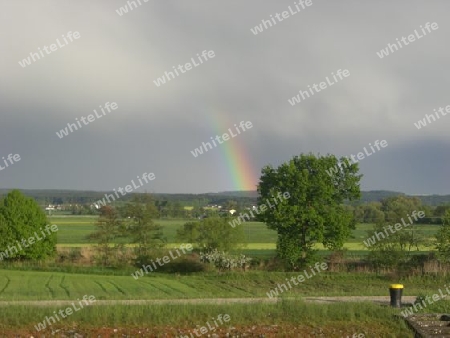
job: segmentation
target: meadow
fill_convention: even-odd
[[[244,332],[246,337],[351,337],[356,333],[362,333],[367,337],[381,337],[404,338],[413,336],[402,319],[393,317],[399,310],[384,308],[381,312],[379,306],[368,303],[328,304],[306,304],[299,301],[284,301],[273,305],[261,304],[203,305],[144,305],[128,306],[124,305],[108,306],[92,306],[75,313],[68,318],[52,325],[52,330],[60,330],[72,334],[81,332],[85,337],[119,337],[119,330],[122,337],[194,337],[199,336],[190,333],[216,318],[221,314],[230,316],[230,322],[217,328],[214,337],[242,337]],[[40,309],[37,313],[35,308],[23,306],[0,307],[0,329],[2,333],[8,332],[18,333],[17,328],[22,328],[21,332],[35,332],[34,326],[48,315],[61,309],[61,306],[52,306]],[[110,335],[106,335],[107,327],[111,328]]]
[[[273,272],[257,271],[221,273],[214,272],[197,274],[185,275],[164,274],[155,272],[136,279],[131,276],[132,270],[122,270],[113,274],[103,274],[87,270],[82,273],[76,273],[6,269],[1,269],[0,274],[0,301],[47,300],[71,300],[81,297],[87,293],[95,294],[96,299],[105,300],[127,299],[132,300],[155,299],[230,298],[252,298],[257,297],[268,298],[267,293],[281,283],[286,283],[286,279],[297,276],[302,272]],[[280,294],[282,298],[299,298],[309,296],[352,296],[356,295],[375,296],[387,296],[390,283],[399,282],[399,278],[392,276],[383,276],[372,273],[327,273],[319,274]],[[443,289],[448,280],[444,277],[428,276],[402,277],[400,281],[405,285],[404,296],[413,296],[425,293],[431,294],[437,292],[438,288]]]
[[[323,273],[283,293],[278,302],[271,304],[222,304],[217,298],[267,298],[268,291],[297,273],[288,273],[252,271],[245,273],[208,273],[180,276],[155,273],[135,280],[130,275],[118,276],[107,275],[7,270],[0,270],[0,333],[35,333],[34,325],[68,305],[47,303],[52,300],[64,300],[72,302],[86,295],[93,295],[97,301],[118,300],[194,299],[209,298],[216,299],[215,304],[167,304],[107,305],[95,304],[75,313],[69,318],[53,324],[51,328],[62,332],[81,333],[88,337],[98,337],[99,328],[111,328],[111,335],[106,335],[106,331],[100,332],[106,337],[115,337],[119,327],[124,337],[155,337],[155,333],[170,337],[191,331],[219,314],[228,314],[233,321],[216,332],[223,338],[231,332],[239,333],[260,330],[267,337],[298,337],[302,336],[351,337],[355,333],[363,333],[368,337],[412,337],[404,321],[398,318],[401,310],[368,302],[354,303],[350,302],[325,304],[305,303],[303,298],[307,296],[341,296],[366,295],[387,296],[389,284],[393,282],[392,278],[373,274]],[[446,277],[405,277],[405,295],[433,294],[444,288]],[[449,313],[450,301],[442,300],[420,312]],[[39,305],[6,303],[10,301],[26,301],[39,300]]]
[[[48,221],[58,226],[58,247],[62,248],[79,247],[86,247],[96,243],[87,240],[87,236],[95,230],[95,223],[98,217],[90,216],[51,216]],[[277,235],[276,231],[268,229],[264,223],[258,222],[243,222],[245,237],[247,245],[242,252],[252,257],[272,257],[275,253]],[[362,256],[366,255],[368,251],[363,242],[367,237],[367,231],[372,229],[373,224],[358,224],[348,240],[343,247],[348,250],[351,255]],[[155,221],[163,227],[163,233],[167,240],[167,247],[171,248],[180,244],[176,238],[176,230],[182,228],[184,223],[193,220],[187,220],[173,219],[171,220],[164,219]],[[432,238],[439,228],[435,225],[420,225],[420,229],[428,238]],[[326,251],[320,244],[315,247],[322,251]],[[428,252],[429,248],[424,247],[423,250]],[[122,241],[126,242],[126,238]]]
[[[280,301],[272,304],[202,304],[182,304],[98,305],[87,308],[72,315],[69,321],[53,324],[52,329],[66,329],[72,332],[81,332],[87,336],[99,336],[98,327],[119,328],[134,338],[145,327],[152,335],[156,332],[166,333],[170,336],[187,332],[204,323],[214,315],[228,313],[233,320],[223,333],[248,332],[256,327],[263,328],[267,337],[278,337],[306,336],[312,334],[323,334],[328,337],[344,337],[363,332],[368,337],[410,337],[411,333],[404,322],[396,317],[399,310],[371,303],[355,303],[319,304],[303,303],[304,296],[389,296],[388,284],[401,282],[405,285],[404,296],[414,296],[435,293],[447,283],[444,275],[413,276],[400,278],[394,275],[379,275],[375,273],[343,273],[327,271],[319,274],[280,294]],[[44,308],[46,301],[73,301],[92,294],[99,301],[128,300],[163,300],[237,298],[248,299],[259,298],[268,300],[268,292],[292,277],[298,276],[301,272],[240,271],[221,273],[216,271],[187,274],[173,274],[153,272],[136,279],[131,276],[137,269],[132,267],[117,269],[71,265],[21,264],[2,262],[0,273],[0,332],[21,332],[28,333],[35,332],[34,325],[63,307],[51,304]],[[49,222],[58,226],[58,250],[76,247],[85,248],[95,244],[86,237],[95,230],[96,217],[86,216],[51,216]],[[244,222],[243,227],[248,244],[243,252],[253,257],[274,257],[277,234],[260,222]],[[367,238],[367,231],[372,228],[372,224],[359,224],[345,245],[349,254],[363,255],[368,253],[362,242]],[[162,227],[169,247],[177,246],[176,232],[187,220],[165,220],[156,220]],[[443,300],[422,312],[439,311],[450,312],[450,302]],[[43,303],[37,311],[35,306],[7,303],[17,301],[38,301]],[[437,231],[437,227],[425,225],[421,227],[430,238]],[[327,254],[327,250],[322,250],[321,255]]]

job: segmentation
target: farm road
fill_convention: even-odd
[[[238,303],[242,304],[263,303],[275,303],[282,298],[265,298],[216,298],[194,299],[168,299],[146,300],[97,300],[91,305],[173,305],[196,304],[234,304]],[[339,297],[305,297],[301,299],[308,303],[323,303],[352,302],[372,302],[386,305],[390,303],[390,296],[341,296]],[[35,301],[0,301],[0,306],[10,306],[14,305],[33,306],[65,306],[78,301],[70,300],[37,300]],[[415,296],[402,296],[402,303],[413,303],[416,298]],[[288,299],[295,299],[293,298],[285,298]]]

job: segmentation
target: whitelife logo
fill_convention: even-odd
[[[316,262],[313,268],[310,265],[310,271],[308,271],[312,274],[310,276],[306,270],[302,271],[305,273],[297,276],[298,277],[292,276],[289,280],[296,286],[305,281],[305,275],[307,280],[308,279],[309,279],[316,275],[316,270],[318,274],[319,273],[328,269],[328,267],[327,263],[323,262],[323,263]],[[269,298],[273,298],[278,297],[278,291],[279,289],[281,294],[283,291],[282,286],[284,287],[285,291],[288,291],[288,287],[284,284],[277,284],[277,288],[275,288],[266,293]],[[290,283],[288,278],[286,278],[286,281],[289,286],[289,290],[292,289],[292,285]],[[296,280],[298,280],[298,284],[297,282]]]
[[[291,6],[288,6],[289,11],[283,11],[280,16],[280,13],[276,13],[275,15],[270,15],[270,20],[261,20],[262,23],[255,27],[250,29],[253,34],[256,35],[263,32],[264,30],[269,28],[277,24],[275,18],[280,22],[281,22],[288,18],[292,15],[294,15],[300,12],[306,8],[312,5],[312,0],[299,0],[298,2],[294,2],[295,8],[296,6],[297,11],[294,11]]]
[[[179,338],[190,338],[199,337],[204,334],[208,333],[208,331],[215,331],[218,326],[219,328],[219,324],[217,323],[215,318],[212,318],[213,321],[215,326],[211,326],[208,320],[206,323],[208,327],[204,326],[200,327],[200,329],[194,329],[193,332],[195,333],[195,337],[192,332],[188,332],[190,333],[189,337],[188,335],[180,335]],[[223,315],[221,314],[217,316],[217,321],[219,321],[221,325],[230,321],[231,319],[229,315],[227,314]],[[200,334],[197,332],[200,331]],[[223,321],[222,319],[223,316]]]
[[[58,47],[61,48],[69,44],[70,43],[66,40],[69,39],[71,43],[72,42],[76,39],[80,39],[80,33],[76,31],[73,34],[70,30],[67,34],[67,39],[63,34],[62,36],[65,43],[66,44],[62,44],[59,40],[59,37],[56,41],[58,45],[54,44],[49,45],[51,46],[44,46],[43,49],[44,50],[46,54],[45,55],[41,49],[42,48],[38,48],[39,52],[34,52],[36,53],[30,52],[30,56],[23,60],[18,62],[21,67],[24,68],[28,65],[31,65],[31,60],[34,62],[48,55],[57,50],[58,50]]]
[[[71,134],[72,133],[80,128],[81,129],[83,125],[81,124],[82,121],[84,125],[88,125],[89,123],[93,122],[97,119],[99,119],[106,115],[106,113],[101,105],[99,106],[102,112],[102,115],[99,115],[96,109],[93,110],[95,114],[95,117],[93,114],[89,114],[86,119],[83,115],[81,118],[81,122],[77,118],[75,119],[77,124],[73,123],[67,123],[67,127],[66,127],[58,132],[56,132],[57,136],[61,139],[65,136],[69,136],[69,129]],[[118,107],[117,103],[113,102],[112,103],[106,102],[104,106],[107,110],[109,114],[110,113],[112,108],[112,110],[116,110]]]
[[[239,125],[239,127],[235,124],[234,124],[237,134],[233,134],[232,130],[230,127],[228,130],[230,134],[224,133],[222,136],[218,135],[213,139],[213,137],[210,137],[212,142],[214,145],[214,147],[218,147],[214,139],[220,144],[222,144],[230,139],[230,135],[233,138],[240,134],[241,134],[240,128],[241,129],[243,133],[245,131],[252,128],[253,126],[251,122],[249,121],[245,122],[241,121]],[[194,157],[198,157],[199,155],[203,154],[203,148],[205,152],[205,153],[210,149],[214,148],[213,147],[210,142],[202,142],[202,144],[199,148],[195,148],[195,150],[190,152]],[[209,149],[207,147],[208,145]]]
[[[2,260],[11,256],[12,259],[13,255],[13,248],[15,251],[14,255],[19,253],[19,252],[23,250],[23,249],[22,245],[27,248],[31,245],[38,241],[45,239],[47,236],[42,228],[40,228],[43,237],[39,237],[38,232],[34,232],[34,236],[31,236],[27,239],[22,238],[20,242],[16,240],[17,246],[13,245],[8,247],[4,252],[0,251],[0,260]],[[51,225],[51,227],[48,223],[45,227],[45,231],[46,231],[48,235],[51,235],[51,232],[55,232],[59,231],[57,225]],[[8,253],[9,250],[9,255]]]
[[[184,69],[183,70],[183,65],[179,64],[176,68],[175,66],[172,67],[174,71],[177,76],[181,76],[180,75],[177,70],[177,69],[183,74],[192,69],[193,64],[195,68],[196,67],[202,64],[207,61],[208,61],[208,57],[211,59],[215,57],[215,53],[211,50],[207,52],[208,51],[204,50],[201,56],[197,53],[197,58],[200,63],[196,63],[194,59],[195,58],[191,58],[192,64],[188,62],[184,65]],[[170,71],[168,72],[166,71],[163,76],[153,81],[157,87],[160,87],[161,85],[166,83],[166,79],[168,81],[175,79],[175,77],[174,73]],[[202,59],[203,56],[204,62]]]
[[[396,232],[401,230],[403,227],[407,227],[413,224],[413,220],[411,218],[409,214],[407,214],[407,216],[410,222],[409,224],[405,222],[404,218],[401,218],[402,225],[401,223],[397,223],[394,225],[395,229],[394,230],[392,225],[388,225],[386,230],[386,227],[383,227],[385,233],[381,232],[375,232],[375,234],[366,240],[363,241],[367,248],[368,247],[369,247],[376,244],[376,242],[382,239],[384,239],[388,237]],[[425,213],[422,211],[416,212],[418,211],[414,210],[411,215],[414,219],[416,221],[418,220],[417,217],[421,218],[425,217]],[[387,230],[389,229],[390,230],[390,234],[389,234]]]
[[[424,35],[420,35],[415,29],[414,34],[410,34],[407,38],[403,36],[400,40],[396,37],[397,44],[392,44],[388,43],[387,48],[383,49],[376,53],[380,59],[381,59],[400,49],[398,48],[403,48],[403,45],[406,46],[415,41],[427,35],[427,30],[429,34],[433,30],[438,30],[438,24],[434,21],[431,25],[428,21],[425,25],[425,30],[421,25],[420,27],[423,34]],[[395,51],[394,49],[395,46]]]
[[[372,151],[372,153],[368,152],[365,146],[364,149],[363,147],[364,153],[359,151],[356,155],[351,154],[350,157],[352,162],[351,163],[348,157],[346,157],[346,161],[342,162],[340,162],[335,166],[327,170],[325,170],[330,177],[339,172],[342,168],[342,167],[346,168],[353,164],[358,163],[358,161],[359,160],[363,160],[366,156],[370,156],[376,152],[374,148],[370,142],[369,145]],[[383,141],[375,140],[374,145],[377,149],[379,151],[381,150],[380,147],[384,148],[388,146],[388,144],[386,140],[381,140]],[[359,159],[358,160],[356,160],[355,156]]]
[[[5,157],[2,157],[3,163],[5,166],[3,167],[0,163],[0,171],[4,170],[5,169],[11,165],[12,165],[17,162],[21,160],[21,158],[19,154],[10,154],[6,157],[8,158],[6,160]],[[9,165],[8,163],[9,160]]]
[[[332,75],[334,82],[330,81],[328,76],[325,78],[327,82],[323,81],[318,84],[314,83],[313,85],[308,85],[308,90],[303,91],[301,89],[298,94],[287,101],[293,106],[299,103],[304,101],[308,98],[316,93],[318,93],[332,85],[340,81],[338,79],[342,80],[350,75],[350,73],[347,69],[343,70],[339,69],[336,73],[336,76],[332,71]]]
[[[414,123],[417,129],[420,129],[427,126],[427,120],[429,125],[431,123],[436,121],[436,118],[440,120],[440,117],[439,112],[442,116],[446,116],[448,112],[449,114],[450,112],[450,105],[445,106],[445,113],[443,107],[439,107],[438,109],[434,109],[434,114],[436,115],[431,115],[425,114],[425,118],[422,120],[420,120],[416,123]],[[430,120],[432,119],[433,121]]]
[[[139,4],[139,6],[142,6],[141,0],[140,0],[132,1],[127,1],[127,4],[123,7],[121,7],[118,9],[116,11],[119,16],[123,16],[123,15],[136,8],[138,8],[138,6],[136,2],[137,1]],[[150,1],[151,0],[142,0],[142,1],[146,3]],[[134,5],[134,8],[131,6]]]
[[[74,313],[73,309],[76,312],[83,309],[83,301],[86,307],[97,301],[93,295],[90,296],[84,295],[82,300],[78,299],[79,309],[73,302],[71,303],[72,307],[68,307],[64,309],[58,311],[59,315],[64,319],[73,314]],[[61,321],[61,320],[56,312],[57,311],[53,311],[53,315],[48,316],[47,315],[43,321],[34,326],[38,332],[42,330],[46,329],[48,323],[49,329],[51,325],[56,323],[56,321]]]
[[[433,303],[443,299],[450,295],[450,291],[449,287],[445,284],[444,286],[446,290],[447,294],[444,294],[441,289],[438,289],[439,293],[440,294],[434,294],[431,296],[433,300],[430,299],[430,296],[425,296],[425,298],[418,302],[415,302],[413,306],[408,308],[403,311],[401,311],[401,315],[405,318],[419,311],[419,309],[422,310],[427,307],[426,300],[428,303],[428,305],[432,305]]]
[[[124,193],[124,188],[120,187],[117,190],[122,194],[120,195],[124,196],[128,193],[132,193],[133,189],[137,189],[143,186],[145,184],[141,181],[144,180],[146,184],[155,179],[155,174],[153,173],[143,173],[141,179],[138,175],[137,178],[139,181],[140,185],[136,185],[133,178],[131,182],[133,186],[129,185],[125,185],[125,191]],[[99,208],[102,206],[106,206],[106,204],[112,202],[121,197],[116,190],[117,189],[113,189],[116,196],[115,198],[114,195],[110,194],[104,194],[105,197],[101,200],[96,201],[96,207]]]
[[[158,267],[155,263],[153,259],[151,259],[151,262],[153,266],[149,265],[142,265],[142,268],[134,273],[131,274],[134,279],[136,280],[140,277],[144,277],[144,271],[145,269],[145,274],[155,271]],[[162,258],[157,258],[156,261],[158,263],[159,267],[161,267],[170,262],[171,258],[174,260],[178,258],[182,255],[178,250],[179,249],[175,249],[177,256],[172,255],[172,250],[169,251],[170,257],[167,255]],[[187,254],[187,250],[189,254],[193,249],[193,248],[191,244],[181,244],[179,247],[183,254]],[[160,263],[162,259],[163,263]]]
[[[266,203],[262,203],[260,206],[255,208],[254,211],[258,214],[265,212],[267,210],[267,206],[273,209],[273,208],[284,200],[288,199],[291,197],[289,192],[285,192],[282,194],[279,191],[278,194],[279,203],[276,198],[272,196],[272,199],[274,204],[271,204],[269,199],[266,199]],[[245,216],[249,221],[251,219],[248,213],[240,213],[240,215],[235,219],[229,222],[228,223],[234,228],[247,220],[244,219]],[[255,217],[251,209],[249,212],[253,218]]]

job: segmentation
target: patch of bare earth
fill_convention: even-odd
[[[180,328],[171,326],[161,327],[133,328],[110,328],[106,327],[93,329],[59,328],[53,335],[51,329],[40,333],[24,330],[3,332],[2,337],[29,338],[61,337],[70,338],[89,338],[93,337],[100,338],[114,338],[119,337],[123,338],[146,337],[185,337],[189,338],[194,337],[212,337],[216,338],[223,337],[258,337],[262,338],[289,337],[337,337],[341,338],[350,337],[356,333],[362,333],[381,328],[368,328],[367,325],[363,328],[359,326],[345,323],[335,323],[334,325],[326,327],[314,327],[307,325],[261,325],[241,326],[219,327],[202,335],[198,329],[198,336],[192,331],[196,328],[188,327]]]

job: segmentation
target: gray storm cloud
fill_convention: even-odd
[[[153,192],[209,192],[235,189],[231,175],[224,166],[237,165],[226,161],[223,149],[214,149],[195,159],[190,150],[240,121],[253,121],[253,130],[236,138],[238,148],[249,157],[256,184],[262,166],[269,164],[277,165],[302,152],[331,153],[341,156],[352,154],[377,139],[389,141],[389,147],[361,162],[362,189],[387,189],[411,193],[449,193],[449,116],[443,117],[419,130],[413,124],[436,108],[450,104],[447,93],[449,48],[447,43],[450,32],[446,18],[450,5],[444,1],[357,2],[312,1],[312,6],[255,36],[250,30],[261,22],[293,5],[294,1],[211,1],[148,1],[121,16],[115,10],[128,5],[126,1],[91,2],[87,1],[27,1],[3,2],[0,24],[0,118],[0,157],[18,153],[22,160],[0,172],[0,187],[106,190],[121,186],[143,172],[155,172],[156,178],[146,189]],[[351,76],[292,107],[287,101],[309,85],[317,83],[337,69],[349,69]],[[152,82],[174,66],[185,63],[202,50],[214,50],[214,58],[159,87]],[[438,30],[382,59],[375,53],[428,22],[438,22]],[[55,133],[82,116],[86,116],[105,102],[117,102],[119,109],[61,139]],[[80,32],[80,38],[23,68],[18,62],[70,32]],[[217,126],[211,121],[223,121]]]

